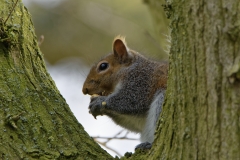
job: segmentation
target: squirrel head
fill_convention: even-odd
[[[124,76],[124,72],[120,72],[121,69],[130,65],[134,56],[134,52],[129,50],[126,44],[125,39],[124,37],[118,36],[114,39],[113,44],[113,48],[112,53],[109,54],[100,60],[97,64],[93,65],[84,83],[82,90],[83,93],[91,95],[96,94],[104,96],[108,95],[113,92],[120,79]]]

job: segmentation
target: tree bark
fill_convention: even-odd
[[[160,118],[160,122],[158,127],[153,149],[149,153],[152,159],[240,159],[240,93],[240,20],[240,1],[230,0],[224,0],[220,1],[210,0],[200,1],[188,0],[186,1],[176,1],[166,4],[167,9],[171,15],[172,43],[170,54],[170,67],[168,85],[165,104]]]
[[[223,0],[219,1],[213,0],[208,0],[200,1],[190,0],[180,1],[174,0],[172,1],[166,1],[165,9],[171,20],[171,25],[170,23],[172,44],[169,57],[170,65],[168,85],[165,102],[159,121],[157,130],[155,134],[155,140],[152,148],[148,153],[133,155],[132,159],[206,159],[240,159],[240,59],[240,1],[232,0]],[[153,16],[158,16],[156,12]],[[162,24],[158,23],[158,27]]]
[[[49,74],[47,73],[42,54],[39,49],[30,15],[27,10],[20,1],[14,0],[0,0],[1,11],[0,32],[0,71],[1,69],[0,79],[0,159],[90,159],[110,159],[111,157],[107,152],[100,148],[84,130],[78,122],[72,113],[62,96],[61,96]],[[14,7],[13,13],[11,12]]]

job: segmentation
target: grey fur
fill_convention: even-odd
[[[147,142],[152,143],[154,138],[154,133],[156,125],[159,115],[161,111],[161,107],[164,100],[165,88],[154,88],[156,81],[154,74],[162,72],[156,71],[156,68],[161,67],[160,63],[148,60],[140,55],[136,55],[132,58],[132,62],[130,66],[123,68],[118,72],[115,80],[118,82],[116,88],[113,93],[107,96],[101,96],[93,98],[90,103],[89,108],[94,117],[101,115],[106,115],[110,117],[115,123],[129,130],[137,133],[141,133],[141,142]],[[106,102],[106,106],[102,106],[102,102]]]

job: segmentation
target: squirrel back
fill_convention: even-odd
[[[148,142],[152,143],[157,119],[160,113],[162,104],[164,100],[164,95],[167,85],[168,63],[164,62],[156,62],[146,58],[137,52],[128,48],[124,38],[118,35],[113,42],[113,52],[101,59],[97,64],[93,65],[83,85],[83,93],[91,95],[96,94],[100,96],[91,99],[90,106],[89,104],[90,113],[95,117],[99,115],[107,115],[117,124],[133,132],[141,133],[141,140],[144,142]]]

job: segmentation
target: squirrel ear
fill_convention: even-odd
[[[114,56],[118,57],[120,59],[118,60],[125,61],[126,61],[128,57],[128,53],[129,55],[128,50],[129,50],[126,44],[125,39],[126,38],[122,37],[118,36],[119,37],[116,37],[113,43],[113,50]]]

